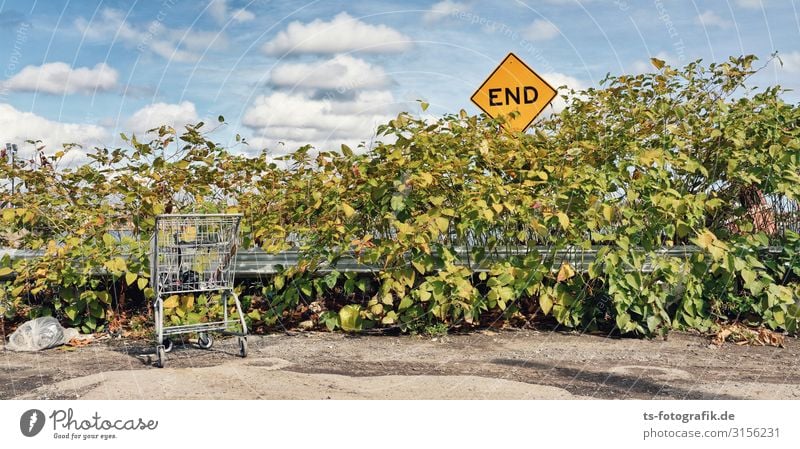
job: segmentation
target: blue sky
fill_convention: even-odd
[[[553,84],[580,88],[595,85],[608,73],[649,71],[649,57],[659,57],[677,66],[699,58],[720,61],[731,55],[755,54],[764,60],[778,50],[785,66],[770,65],[753,80],[755,85],[780,84],[788,88],[800,88],[800,0],[633,1],[567,0],[515,1],[460,0],[432,1],[287,1],[283,0],[35,1],[0,0],[0,143],[40,137],[52,153],[62,142],[119,145],[119,132],[142,134],[148,128],[163,123],[177,126],[199,120],[213,121],[223,114],[228,124],[212,134],[216,140],[228,144],[236,133],[248,137],[252,145],[236,149],[250,154],[265,148],[276,155],[306,143],[329,148],[371,140],[375,127],[403,110],[419,113],[417,98],[432,104],[428,112],[436,115],[464,110],[479,113],[468,98],[507,53],[514,52]],[[789,92],[786,100],[796,102],[800,96]],[[80,152],[72,152],[72,161],[82,160]]]

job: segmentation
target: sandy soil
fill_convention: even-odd
[[[249,337],[249,356],[243,359],[236,356],[236,339],[218,340],[211,350],[201,350],[191,343],[179,344],[169,355],[166,369],[153,367],[153,347],[146,341],[105,340],[69,352],[56,349],[34,353],[0,352],[0,399],[451,399],[559,399],[582,398],[613,399],[800,399],[800,340],[787,339],[785,348],[726,345],[719,347],[711,346],[706,338],[678,333],[671,334],[668,340],[617,339],[598,336],[524,330],[453,335],[437,339],[409,336],[351,336],[316,332]]]

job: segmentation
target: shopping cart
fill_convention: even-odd
[[[241,214],[171,214],[156,216],[155,231],[151,244],[151,282],[155,287],[155,300],[154,309],[157,338],[156,354],[158,367],[165,367],[166,354],[172,350],[173,343],[169,336],[180,334],[197,333],[198,345],[204,349],[210,349],[214,343],[210,332],[218,331],[224,334],[238,336],[239,354],[242,358],[247,356],[247,329],[240,301],[233,290],[235,260],[238,243],[238,233]],[[164,326],[164,300],[172,296],[199,295],[204,293],[208,295],[219,294],[223,310],[223,320],[170,326]],[[239,319],[229,316],[228,302],[232,296]],[[231,331],[233,325],[240,324],[241,332]]]

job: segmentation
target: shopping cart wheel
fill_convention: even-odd
[[[244,359],[247,355],[247,338],[245,337],[239,337],[239,355]]]
[[[213,339],[211,335],[207,333],[199,333],[198,336],[198,344],[200,348],[205,349],[210,349],[213,345]]]
[[[161,368],[165,367],[166,357],[166,353],[164,345],[161,345],[157,346],[157,357],[156,366],[160,368]]]
[[[170,338],[166,338],[163,340],[164,352],[168,353],[172,351],[173,347],[173,342]]]

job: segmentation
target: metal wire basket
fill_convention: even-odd
[[[240,355],[245,358],[247,351],[246,336],[247,330],[240,302],[233,289],[236,253],[238,246],[238,237],[241,214],[171,214],[156,216],[155,231],[151,245],[151,277],[156,295],[154,307],[157,336],[157,365],[165,366],[165,354],[171,351],[173,344],[167,336],[179,334],[198,333],[198,346],[205,349],[211,348],[213,340],[209,332],[216,331],[239,336]],[[164,299],[173,295],[199,294],[220,292],[224,318],[218,321],[172,326],[164,326]],[[228,302],[232,297],[239,319],[229,317]],[[239,323],[242,332],[230,332],[232,325]]]

